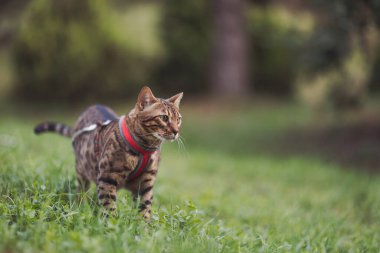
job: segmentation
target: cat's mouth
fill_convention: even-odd
[[[173,141],[177,139],[179,135],[178,133],[176,134],[173,133],[173,134],[162,135],[162,136],[156,133],[156,134],[153,135],[158,139],[162,141]]]
[[[176,134],[172,133],[174,134],[171,134],[167,137],[165,138],[168,140],[173,141],[177,139],[179,135],[178,133]]]

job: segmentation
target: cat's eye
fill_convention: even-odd
[[[169,118],[167,115],[160,115],[160,119],[164,121],[164,122],[168,122]]]

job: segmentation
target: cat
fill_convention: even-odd
[[[61,123],[47,122],[37,125],[34,130],[36,134],[47,132],[55,132],[67,137],[71,137],[76,159],[76,168],[78,183],[78,190],[87,191],[91,181],[96,183],[99,202],[103,207],[106,213],[113,213],[116,209],[116,198],[117,190],[123,188],[131,191],[135,202],[140,198],[139,212],[145,220],[150,220],[153,197],[153,187],[156,179],[160,158],[160,148],[162,143],[167,140],[177,140],[182,120],[179,108],[183,93],[179,93],[168,99],[156,98],[149,87],[144,86],[141,90],[134,108],[126,115],[119,118],[115,112],[103,105],[93,105],[82,113],[73,128]]]

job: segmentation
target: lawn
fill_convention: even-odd
[[[185,140],[185,148],[174,143],[167,143],[163,148],[162,162],[155,187],[155,200],[153,206],[153,219],[148,225],[140,219],[132,205],[131,195],[124,191],[119,192],[117,216],[104,219],[96,202],[95,187],[86,195],[77,196],[73,155],[70,140],[50,134],[36,137],[32,131],[34,124],[43,118],[63,120],[70,123],[74,122],[76,113],[62,113],[35,114],[32,107],[20,114],[8,113],[0,119],[0,252],[200,252],[380,252],[380,178],[378,174],[370,174],[351,169],[319,158],[303,154],[277,155],[262,151],[261,146],[269,140],[275,143],[278,135],[290,127],[302,127],[313,123],[315,119],[309,111],[295,105],[267,106],[244,105],[229,108],[185,106],[183,113],[184,121],[182,135]]]

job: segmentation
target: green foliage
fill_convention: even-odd
[[[355,108],[363,104],[363,99],[367,92],[370,80],[370,73],[372,65],[374,61],[373,56],[377,48],[378,40],[372,43],[370,37],[376,37],[375,27],[379,28],[380,20],[380,8],[379,1],[375,0],[364,1],[360,0],[345,1],[335,0],[313,0],[312,5],[315,9],[316,27],[315,31],[304,47],[304,53],[301,62],[300,69],[303,73],[301,78],[306,85],[312,85],[323,82],[325,98],[320,100],[319,108],[328,105],[332,105],[332,109],[339,110]],[[351,71],[347,71],[347,66],[352,60],[354,54],[360,54],[365,59],[357,62],[356,66],[351,67]]]
[[[379,73],[380,66],[380,51],[379,49],[375,56],[375,60],[373,65],[372,67],[371,76],[370,74],[369,88],[370,92],[380,93],[380,71]]]
[[[299,70],[298,64],[301,51],[301,46],[305,43],[308,33],[302,30],[302,25],[310,23],[310,17],[299,15],[293,18],[289,12],[282,8],[270,6],[271,7],[261,7],[253,5],[248,14],[248,24],[249,38],[252,46],[251,50],[250,65],[250,73],[252,73],[254,82],[254,88],[256,92],[286,96],[291,95],[293,91],[293,85]],[[304,24],[299,24],[301,19]],[[298,19],[296,23],[294,19]],[[310,27],[305,28],[310,30]]]
[[[118,97],[125,97],[146,81],[146,76],[151,66],[149,58],[143,56],[128,44],[128,40],[124,38],[122,30],[118,30],[116,15],[110,8],[107,1],[101,0],[89,1],[79,1],[71,0],[61,1],[33,0],[26,10],[21,27],[15,42],[14,53],[17,82],[17,94],[25,98],[50,100],[57,99],[81,100],[93,97],[106,97],[110,95]]]
[[[310,74],[314,74],[334,68],[339,67],[343,60],[346,55],[350,52],[350,48],[347,42],[349,41],[348,34],[348,30],[333,26],[328,28],[317,28],[313,35],[305,45],[304,48],[305,48],[303,57],[301,62],[301,66],[302,70],[307,72]]]
[[[361,36],[365,36],[365,29],[373,23],[380,25],[380,3],[376,0],[364,1],[352,0],[348,1],[332,0],[313,0],[313,5],[316,9],[317,28],[305,47],[305,56],[302,63],[303,70],[307,71],[310,74],[318,74],[331,68],[339,67],[350,53],[353,48],[352,39],[352,34],[357,34]]]
[[[163,67],[159,69],[158,75],[162,83],[170,87],[176,87],[195,92],[204,91],[204,84],[208,82],[209,74],[212,40],[212,5],[207,1],[200,0],[194,1],[182,1],[166,0],[163,7],[162,36],[167,52],[167,57]],[[254,6],[247,11],[247,27],[251,44],[251,53],[249,68],[257,92],[263,92],[281,95],[289,95],[292,91],[292,85],[297,71],[298,55],[300,51],[300,47],[305,41],[306,35],[294,21],[290,19],[290,14],[284,16],[285,10],[277,8],[262,8]],[[300,17],[304,21],[309,22],[308,18]]]
[[[334,68],[332,67],[325,72],[321,72],[312,78],[304,73],[305,80],[299,79],[300,84],[299,89],[301,97],[307,104],[319,109],[345,110],[359,107],[359,106],[364,104],[367,93],[367,85],[369,78],[371,64],[370,63],[359,46],[352,49],[350,54],[345,57],[340,66]]]
[[[189,141],[186,156],[171,143],[164,145],[162,163],[155,188],[155,196],[152,222],[146,225],[138,216],[128,193],[120,190],[118,201],[118,215],[105,220],[100,216],[94,187],[77,202],[74,162],[70,140],[55,135],[33,136],[31,127],[37,119],[6,117],[0,128],[0,158],[2,162],[0,170],[0,252],[187,252],[376,252],[380,246],[380,233],[378,228],[380,223],[380,179],[378,175],[368,175],[351,172],[316,159],[298,156],[283,158],[251,152],[255,137],[271,136],[289,126],[309,120],[310,114],[294,107],[286,106],[268,109],[247,106],[243,109],[222,112],[217,110],[205,118],[203,109],[198,111],[193,108],[184,108],[185,119],[182,135]]]
[[[210,1],[198,0],[187,0],[183,1],[169,0],[163,2],[163,11],[161,25],[161,35],[166,51],[166,58],[162,66],[158,69],[157,76],[159,83],[168,88],[174,88],[187,91],[203,91],[208,78],[211,41],[211,18],[212,20]]]

